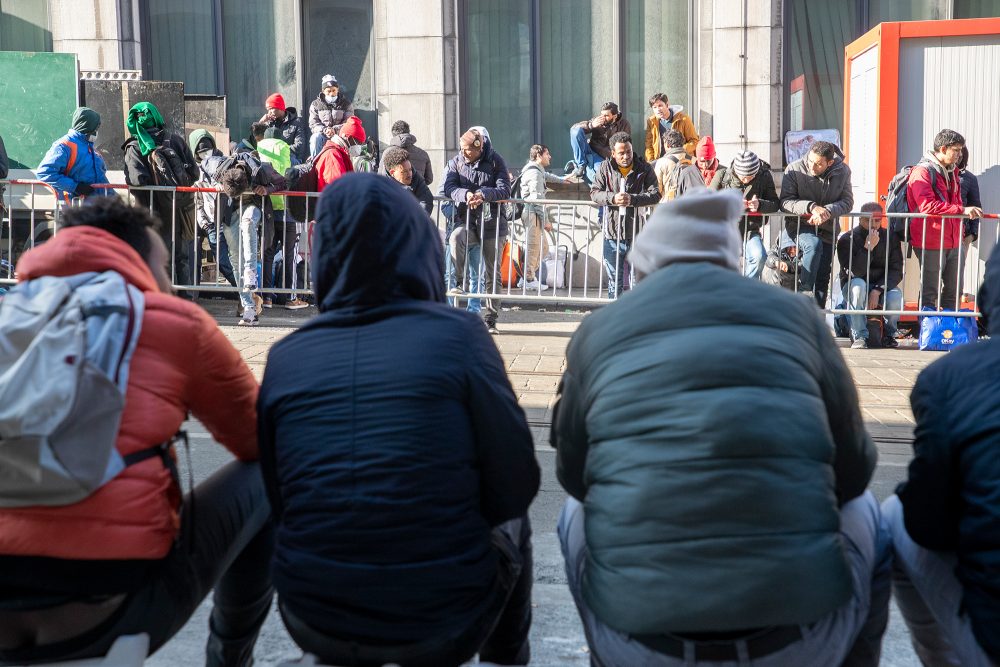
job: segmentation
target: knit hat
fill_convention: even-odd
[[[736,176],[743,178],[756,175],[760,168],[761,163],[759,158],[753,151],[743,151],[738,153],[733,163],[732,169]]]
[[[710,160],[714,160],[716,156],[716,152],[714,142],[710,136],[704,136],[699,141],[696,148],[696,157],[700,159]]]
[[[286,104],[282,95],[278,93],[274,93],[267,98],[265,104],[265,108],[271,109],[271,108],[286,111]]]
[[[71,120],[71,129],[75,130],[87,135],[94,134],[97,130],[101,123],[100,115],[95,111],[87,107],[80,107],[75,110]]]
[[[731,188],[718,191],[699,188],[687,192],[683,196],[658,206],[645,226],[636,237],[627,259],[640,277],[648,275],[672,263],[685,262],[708,262],[738,271],[741,245],[737,222],[745,210],[741,192]]]
[[[322,77],[321,83],[321,87],[325,88],[329,86],[335,86],[339,87],[339,83],[335,76],[331,74],[327,74]]]
[[[341,136],[345,138],[353,138],[360,144],[366,142],[366,134],[361,121],[357,116],[350,116],[343,124],[340,131]]]

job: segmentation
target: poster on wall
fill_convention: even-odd
[[[842,140],[838,129],[820,129],[818,130],[798,130],[786,132],[784,144],[786,163],[789,164],[805,156],[813,144],[818,141],[826,141],[832,143],[840,149]]]

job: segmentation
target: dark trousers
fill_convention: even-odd
[[[263,287],[291,288],[293,281],[293,272],[295,268],[295,259],[292,255],[296,238],[296,222],[284,211],[276,210],[273,214],[272,232],[270,238],[265,237],[266,244],[263,254]],[[273,267],[276,254],[280,245],[282,252],[282,275],[275,280]],[[288,299],[288,294],[264,294],[270,296],[276,304],[284,304]]]
[[[816,270],[816,274],[814,290],[814,296],[820,308],[825,308],[830,286],[830,279],[832,271],[833,253],[833,244],[821,239],[820,244],[820,257],[819,264]]]
[[[129,595],[109,620],[85,634],[65,641],[38,647],[0,652],[0,665],[17,665],[91,658],[105,655],[118,636],[142,633],[150,634],[150,654],[159,649],[185,625],[208,593],[214,587],[214,606],[210,620],[206,665],[214,667],[247,665],[257,636],[270,609],[273,593],[270,581],[269,566],[273,548],[273,529],[259,465],[254,463],[231,462],[195,488],[196,509],[193,515],[190,495],[183,501],[182,532],[169,555],[159,563],[143,587]]]
[[[945,310],[954,310],[958,304],[956,296],[961,289],[962,254],[965,248],[960,247],[951,249],[935,250],[913,248],[921,268],[921,288],[922,302],[921,307],[930,307],[935,309],[939,306]],[[940,290],[940,301],[937,297]]]
[[[403,667],[448,667],[465,663],[478,652],[481,661],[499,664],[526,665],[530,659],[529,633],[531,622],[531,596],[533,570],[530,523],[528,517],[505,522],[493,530],[493,544],[499,556],[498,571],[490,605],[481,617],[468,620],[464,627],[451,637],[430,637],[423,641],[407,645],[363,645],[349,638],[335,638],[324,635],[309,627],[284,603],[280,604],[281,614],[290,635],[302,649],[319,657],[322,662],[350,667],[379,667],[387,663],[395,663]],[[467,619],[455,619],[457,624]]]

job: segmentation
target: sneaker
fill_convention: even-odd
[[[462,288],[457,286],[448,290],[446,294],[448,296],[463,296],[468,293]]]
[[[486,322],[487,331],[492,335],[499,335],[499,331],[496,326],[496,322]]]
[[[572,159],[565,164],[564,168],[564,172],[567,176],[571,176],[576,175],[577,165]]]
[[[526,282],[518,286],[530,291],[536,291],[546,288],[536,279]]]
[[[297,298],[295,298],[286,302],[284,306],[286,309],[293,310],[308,308],[309,304]]]
[[[254,310],[256,315],[259,316],[262,312],[264,305],[264,300],[258,294],[254,293],[252,297],[254,305]]]
[[[271,309],[273,306],[273,302],[271,298],[263,298],[262,303],[262,307],[264,308]]]
[[[899,344],[895,337],[891,336],[884,336],[881,342],[882,348],[898,348]]]
[[[238,324],[242,326],[257,326],[259,319],[253,307],[246,307]]]
[[[863,338],[859,338],[854,340],[851,346],[851,349],[867,349],[867,340]]]

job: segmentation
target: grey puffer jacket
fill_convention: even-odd
[[[831,166],[820,176],[814,176],[809,173],[806,156],[792,163],[786,168],[782,181],[780,199],[782,211],[808,217],[815,205],[824,206],[833,216],[816,228],[817,235],[826,243],[833,243],[833,232],[838,217],[851,211],[854,204],[850,168],[838,155]],[[807,219],[790,217],[785,220],[785,227],[790,235],[796,235],[797,230],[810,228]]]
[[[652,272],[615,302],[587,316],[571,339],[552,427],[552,442],[557,450],[557,477],[569,494],[584,503],[588,552],[583,597],[599,619],[629,634],[676,632],[718,632],[814,622],[849,600],[853,586],[840,533],[839,505],[864,493],[876,464],[876,450],[864,427],[851,375],[815,305],[801,296],[742,277],[738,272],[705,262],[673,263]]]
[[[310,131],[314,134],[322,132],[325,128],[333,128],[336,132],[348,118],[354,115],[354,107],[350,100],[344,95],[339,95],[334,104],[328,104],[322,93],[310,104],[308,122]]]
[[[403,148],[408,152],[411,165],[415,174],[421,175],[425,183],[429,185],[433,180],[433,172],[429,155],[421,148],[415,145],[417,140],[413,134],[407,133],[392,136],[390,142],[390,146]],[[384,169],[384,156],[387,151],[383,151],[380,159],[379,170],[381,173]]]

